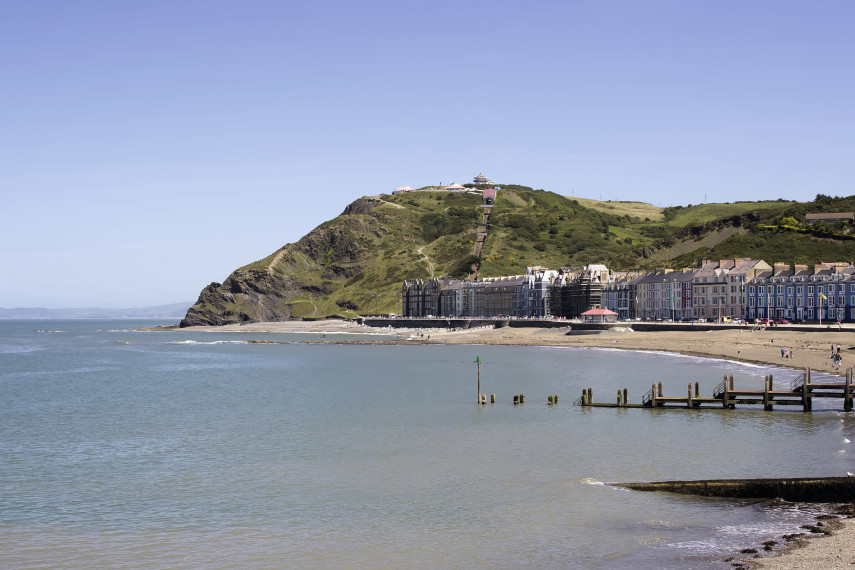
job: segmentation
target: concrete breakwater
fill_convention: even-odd
[[[782,499],[793,502],[830,503],[855,502],[855,477],[822,477],[818,478],[784,478],[738,479],[652,482],[640,483],[617,483],[613,486],[640,491],[653,491],[704,496],[743,499]]]
[[[398,317],[394,318],[376,317],[359,317],[354,320],[359,324],[373,327],[410,328],[466,329],[482,327],[539,328],[563,328],[570,327],[574,331],[604,331],[615,327],[628,328],[638,332],[676,331],[750,330],[751,326],[745,325],[706,323],[669,323],[647,322],[591,323],[563,320],[517,319],[495,318],[420,318]],[[804,332],[825,332],[838,331],[836,327],[801,324],[802,325],[779,325],[767,330],[774,331],[798,330]],[[855,332],[855,329],[843,328],[848,332]]]

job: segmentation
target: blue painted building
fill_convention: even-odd
[[[855,321],[855,269],[847,263],[819,263],[812,272],[804,265],[796,265],[792,271],[786,264],[775,264],[773,271],[760,272],[746,284],[746,317],[750,320],[767,318],[810,321],[849,322]]]

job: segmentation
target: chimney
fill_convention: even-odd
[[[789,264],[781,262],[775,262],[774,264],[773,275],[777,276],[780,273],[789,270]]]
[[[797,273],[801,272],[809,270],[808,269],[808,265],[804,264],[795,264],[794,267],[794,272]]]

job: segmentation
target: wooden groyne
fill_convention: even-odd
[[[645,483],[618,483],[613,486],[642,491],[654,491],[696,495],[711,497],[721,497],[745,499],[782,499],[795,502],[833,502],[838,503],[855,501],[855,477],[821,477],[819,478],[745,479],[651,482]]]
[[[765,376],[763,390],[735,390],[733,375],[725,376],[722,382],[714,389],[711,397],[700,397],[700,387],[698,382],[688,384],[687,391],[681,396],[664,396],[662,382],[652,384],[651,390],[642,396],[641,403],[635,404],[629,402],[627,389],[619,390],[614,402],[594,402],[591,388],[583,389],[581,396],[573,404],[588,407],[633,408],[679,408],[686,409],[715,408],[734,409],[739,405],[762,405],[765,411],[773,411],[776,406],[801,406],[804,412],[811,412],[814,398],[835,398],[843,400],[843,410],[848,412],[853,410],[853,368],[847,369],[844,383],[823,383],[811,381],[811,370],[807,367],[804,372],[792,381],[788,390],[773,390],[773,375]]]

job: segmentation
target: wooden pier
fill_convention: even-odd
[[[641,403],[628,403],[628,389],[618,390],[616,400],[612,402],[594,402],[591,388],[583,389],[581,396],[573,404],[586,407],[631,408],[676,408],[689,409],[712,408],[735,409],[737,405],[762,405],[764,410],[773,411],[776,406],[801,406],[804,412],[812,411],[812,398],[838,398],[843,400],[843,410],[848,412],[853,410],[853,368],[846,370],[845,383],[815,383],[811,381],[811,370],[807,369],[790,383],[789,390],[773,390],[773,375],[765,376],[763,390],[735,390],[733,375],[725,376],[722,382],[715,388],[711,397],[701,397],[699,382],[689,383],[684,396],[664,396],[662,382],[652,384],[651,390],[643,395]]]

